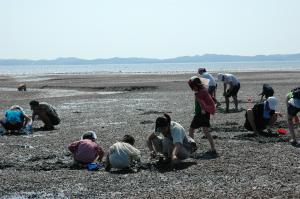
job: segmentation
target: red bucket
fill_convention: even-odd
[[[287,134],[287,130],[286,130],[282,128],[281,128],[277,130],[278,133],[283,135]]]

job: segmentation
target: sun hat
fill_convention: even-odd
[[[88,131],[82,135],[81,140],[86,139],[92,139],[96,140],[97,138],[97,136],[95,132],[93,131]]]
[[[267,103],[268,101],[269,107],[272,111],[273,110],[277,110],[278,100],[274,97],[268,97],[266,101]]]

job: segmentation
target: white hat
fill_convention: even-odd
[[[88,137],[93,139],[96,140],[97,138],[97,136],[95,132],[93,131],[88,131],[81,136],[81,139],[82,141],[84,137]]]
[[[274,97],[268,97],[266,101],[267,103],[268,101],[269,107],[272,111],[273,110],[277,110],[278,100]]]
[[[288,103],[297,108],[300,108],[300,99],[292,98],[288,101]]]
[[[220,73],[218,73],[218,81],[223,81],[223,78],[224,74]]]

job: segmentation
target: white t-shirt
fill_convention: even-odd
[[[182,144],[188,140],[186,134],[186,133],[183,127],[178,123],[171,121],[170,130],[171,135],[173,142],[173,144],[178,143]],[[155,131],[155,135],[158,136],[162,133],[156,132]]]
[[[232,84],[234,86],[238,85],[240,82],[239,81],[234,75],[230,74],[224,74],[224,83],[228,84]]]
[[[128,167],[132,164],[132,161],[141,159],[140,158],[140,151],[131,145],[127,143],[123,142],[118,142],[114,144],[109,148],[109,161],[113,169],[114,168],[120,168],[120,169]]]
[[[210,73],[206,72],[201,75],[203,78],[210,80],[209,81],[208,87],[209,86],[216,86],[216,82],[214,78]]]

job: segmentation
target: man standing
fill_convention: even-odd
[[[225,74],[219,73],[218,76],[218,80],[223,82],[224,84],[224,91],[223,96],[225,97],[226,107],[226,111],[228,114],[229,110],[229,98],[232,97],[234,101],[235,107],[235,111],[238,111],[238,102],[237,95],[240,88],[240,83],[238,79],[234,75],[230,74]]]

